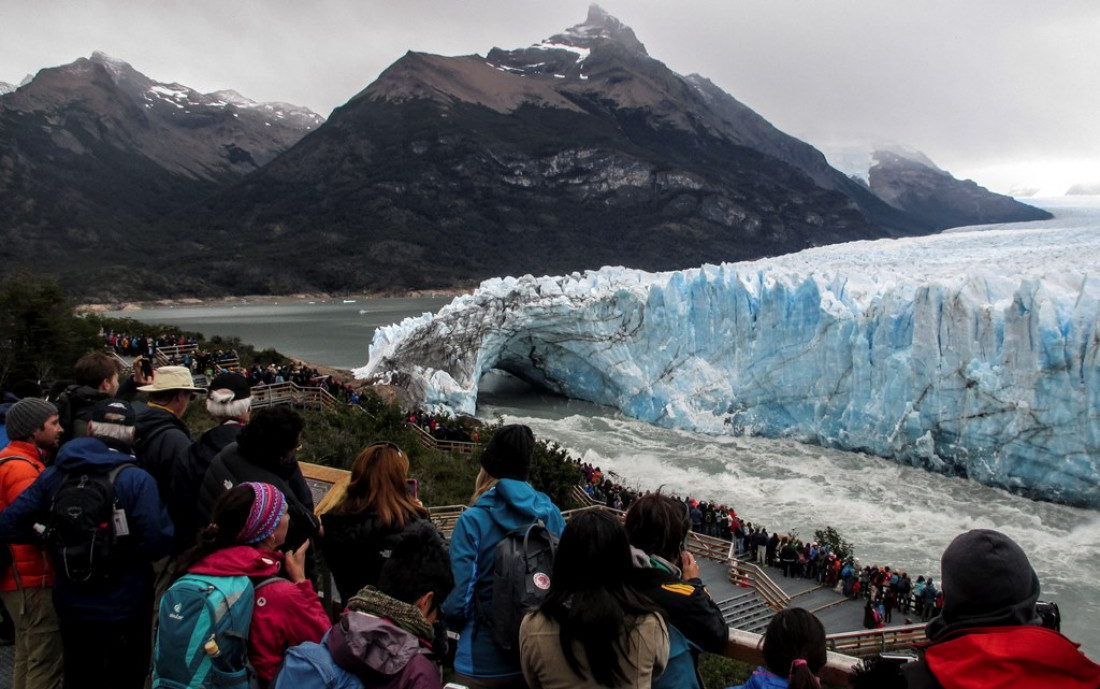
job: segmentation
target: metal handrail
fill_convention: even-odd
[[[729,632],[729,639],[722,655],[728,658],[755,665],[764,665],[761,635],[731,628]],[[849,678],[860,661],[858,658],[828,650],[826,664],[823,668],[820,675],[824,683],[839,686],[847,686]]]
[[[757,591],[770,607],[777,611],[785,609],[791,601],[791,597],[780,588],[761,568],[754,564],[731,560],[729,564],[728,578],[731,583],[739,586],[752,588]]]
[[[867,657],[890,651],[908,649],[915,643],[925,641],[925,624],[910,625],[836,633],[826,637],[827,645],[829,649],[858,657]]]

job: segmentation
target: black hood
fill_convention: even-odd
[[[941,582],[944,598],[942,613],[929,624],[926,632],[929,639],[936,641],[962,628],[1040,624],[1035,605],[1040,593],[1039,580],[1023,550],[1008,536],[994,530],[976,529],[955,538],[941,557]]]

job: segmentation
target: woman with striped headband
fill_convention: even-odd
[[[180,572],[219,576],[248,575],[256,585],[272,577],[284,577],[258,589],[248,639],[249,659],[263,685],[271,681],[288,648],[307,641],[319,642],[332,624],[304,571],[308,539],[296,551],[284,553],[279,550],[286,538],[289,522],[285,495],[268,483],[245,482],[235,486],[220,497],[214,507],[213,521],[202,530],[197,545],[184,555]]]

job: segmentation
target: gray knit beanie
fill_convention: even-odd
[[[6,432],[9,440],[26,440],[42,427],[49,418],[58,414],[57,408],[51,403],[35,397],[29,397],[18,401],[8,410],[6,418]]]
[[[940,580],[944,598],[942,612],[925,628],[928,639],[938,640],[962,628],[1039,624],[1035,605],[1040,593],[1040,583],[1023,549],[1005,534],[990,529],[974,529],[956,537],[942,554]]]

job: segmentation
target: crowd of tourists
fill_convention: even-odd
[[[784,578],[804,578],[837,590],[849,599],[865,601],[863,627],[870,629],[881,628],[894,622],[894,613],[899,613],[903,622],[910,625],[916,619],[927,623],[941,612],[944,594],[937,588],[931,575],[918,575],[914,583],[908,573],[888,566],[869,565],[861,568],[854,556],[835,553],[830,545],[801,539],[775,531],[769,533],[764,525],[756,525],[738,516],[734,508],[719,503],[672,495],[673,499],[683,503],[693,532],[731,541],[732,556],[781,571]],[[574,459],[581,473],[582,487],[592,501],[615,509],[626,510],[642,494],[616,480],[621,478],[579,459]]]
[[[470,502],[445,540],[408,486],[409,458],[396,444],[382,439],[359,451],[348,472],[316,506],[296,458],[305,421],[287,405],[252,411],[250,377],[223,371],[200,389],[185,366],[167,366],[120,381],[115,359],[98,351],[76,361],[73,383],[51,401],[32,391],[0,407],[8,442],[0,458],[0,597],[14,624],[14,684],[18,689],[104,687],[254,686],[287,689],[324,686],[442,688],[444,663],[453,665],[452,683],[474,689],[584,687],[701,687],[699,655],[724,652],[731,634],[686,545],[699,502],[624,488],[594,467],[580,469],[606,500],[624,506],[624,516],[601,510],[582,511],[566,524],[558,506],[529,483],[536,441],[530,427],[500,426],[483,446]],[[942,555],[943,596],[919,659],[904,666],[868,666],[853,676],[853,686],[984,686],[957,682],[959,676],[1026,679],[1029,686],[1098,687],[1100,669],[1063,636],[1038,624],[1038,579],[1020,547],[998,531],[976,530],[960,535]],[[827,661],[824,627],[811,613],[794,607],[774,615],[762,639],[763,662],[743,687],[816,688]],[[201,396],[216,425],[194,440],[180,418],[194,396]],[[339,607],[320,597],[316,589],[320,561],[335,580]],[[893,576],[868,570],[867,589],[888,589]],[[740,546],[746,555],[763,528],[744,524]],[[797,573],[816,576],[827,567],[806,567]],[[767,542],[752,555],[767,560]]]
[[[199,340],[194,337],[188,338],[180,334],[162,333],[158,335],[137,334],[103,330],[102,335],[105,346],[111,349],[121,356],[138,357],[150,361],[163,358],[167,365],[181,365],[187,367],[195,374],[211,377],[223,371],[234,369],[238,366],[239,356],[236,350],[216,348],[210,352],[199,348]]]

